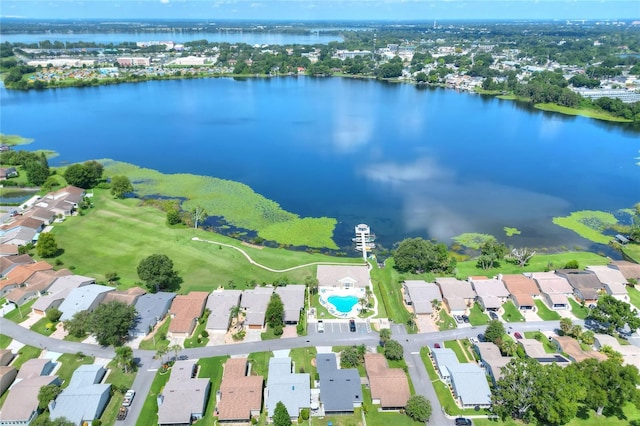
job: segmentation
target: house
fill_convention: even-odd
[[[5,297],[9,301],[19,306],[21,306],[29,300],[39,296],[45,292],[52,284],[56,280],[60,277],[71,275],[71,271],[64,269],[56,271],[51,270],[39,271],[33,274],[23,285],[8,292]]]
[[[198,318],[202,317],[209,292],[193,291],[185,295],[179,295],[174,298],[169,311],[172,319],[168,331],[168,336],[173,337],[183,337],[187,338],[191,336],[197,324]]]
[[[8,257],[10,256],[15,257],[19,255],[19,248],[17,245],[9,244],[0,244],[0,257]],[[4,269],[0,269],[1,273],[5,273]]]
[[[8,178],[17,177],[18,173],[15,167],[3,167],[1,168],[0,169],[0,181],[10,179]]]
[[[600,292],[604,290],[604,285],[600,282],[595,274],[591,272],[574,269],[562,269],[556,271],[556,274],[566,279],[573,289],[574,296],[585,304],[596,304]]]
[[[44,228],[44,221],[39,220],[25,215],[21,215],[12,221],[6,224],[0,226],[0,235],[3,235],[17,229],[28,229],[33,230],[37,233],[40,233]]]
[[[336,353],[320,353],[316,355],[316,366],[320,379],[320,397],[324,410],[327,415],[336,414],[352,414],[354,411],[354,407],[361,407],[363,399],[359,375],[357,369],[338,369]]]
[[[274,290],[280,297],[284,306],[284,324],[296,324],[299,322],[301,313],[304,309],[305,303],[305,295],[306,287],[303,285],[289,285],[282,287],[278,287]]]
[[[210,312],[207,321],[206,329],[210,332],[218,331],[225,332],[228,330],[231,318],[231,310],[239,305],[242,292],[241,290],[228,290],[220,289],[212,292],[208,297],[206,307]]]
[[[12,360],[13,360],[14,356],[13,352],[9,349],[4,349],[0,350],[0,366],[5,366],[9,365]]]
[[[584,351],[577,340],[568,336],[554,336],[551,340],[557,347],[559,351],[567,355],[572,362],[579,362],[593,357],[601,362],[609,358],[605,355],[596,351]]]
[[[0,257],[0,278],[6,277],[13,269],[19,265],[24,265],[36,263],[31,256],[27,254],[15,256],[4,256]]]
[[[440,292],[440,288],[434,283],[430,283],[420,280],[407,280],[403,282],[404,296],[405,303],[413,308],[414,313],[417,315],[432,315],[434,310],[433,301],[442,302],[442,296]]]
[[[542,295],[543,299],[550,308],[556,310],[572,309],[567,298],[573,294],[573,289],[566,279],[557,275],[553,272],[537,272],[529,275],[536,283]]]
[[[117,301],[125,304],[129,306],[134,305],[137,299],[142,295],[146,294],[146,290],[140,287],[133,287],[126,290],[118,290],[107,293],[101,303],[101,304],[105,304],[113,301]]]
[[[452,315],[463,315],[468,308],[472,307],[477,295],[470,282],[458,280],[454,278],[444,277],[439,277],[435,279],[435,281],[441,291],[444,302]]]
[[[601,350],[604,346],[608,346],[622,355],[624,365],[633,365],[640,370],[640,352],[636,346],[632,345],[621,345],[619,341],[613,336],[602,334],[594,334],[595,339],[594,346],[597,350]]]
[[[344,288],[366,288],[370,286],[370,279],[368,269],[366,265],[318,265],[316,275],[319,287]]]
[[[191,425],[192,422],[203,417],[205,412],[210,390],[210,381],[206,378],[197,378],[197,366],[194,360],[186,360],[184,361],[176,361],[172,367],[170,377],[161,394],[158,398],[159,402],[158,415],[158,424],[175,426],[182,425]]]
[[[266,392],[266,407],[269,419],[273,417],[276,406],[278,402],[282,402],[286,407],[291,419],[297,419],[302,409],[311,407],[310,373],[295,373],[295,367],[290,357],[274,357],[269,360],[269,369]]]
[[[431,355],[437,370],[442,380],[446,383],[451,386],[454,397],[459,405],[464,408],[487,407],[491,406],[491,394],[488,382],[487,382],[485,373],[476,363],[460,363],[452,349],[446,348],[441,348],[431,350]]]
[[[40,207],[35,207],[30,209],[28,213],[24,213],[30,217],[42,221],[46,226],[50,225],[54,222],[56,218],[56,214],[50,210]]]
[[[246,358],[230,358],[225,363],[220,388],[216,396],[217,406],[217,414],[219,422],[249,422],[253,416],[259,416],[262,406],[263,386],[264,380],[262,376],[249,375],[251,367]]]
[[[110,399],[111,384],[101,382],[107,371],[101,366],[93,364],[94,365],[82,365],[76,369],[71,378],[68,386],[60,393],[56,399],[49,404],[50,418],[53,420],[64,417],[75,425],[80,426],[95,419],[100,418]]]
[[[500,279],[489,279],[485,277],[470,277],[469,280],[478,297],[477,299],[480,306],[485,310],[494,311],[498,311],[501,307],[509,298],[509,293]]]
[[[35,358],[27,361],[21,366],[16,378],[21,380],[39,376],[44,376],[48,375],[53,371],[55,367],[55,363],[49,359],[45,358]]]
[[[32,377],[18,381],[10,389],[0,413],[0,426],[28,425],[40,414],[38,397],[40,389],[45,386],[53,384],[59,385],[61,384],[58,376],[53,376],[46,375]]]
[[[68,186],[57,191],[48,193],[34,205],[36,206],[44,208],[50,211],[56,215],[69,216],[75,212],[79,204],[83,199],[85,195],[84,189],[72,186]]]
[[[608,266],[599,265],[595,266],[588,266],[584,269],[596,275],[598,279],[604,286],[604,291],[608,294],[619,300],[628,302],[629,298],[628,293],[626,288],[627,280],[623,274],[619,270]]]
[[[522,338],[517,340],[517,344],[522,347],[527,357],[535,359],[541,364],[545,365],[556,364],[563,367],[570,364],[570,360],[557,353],[551,354],[546,352],[542,343],[535,339]]]
[[[510,294],[510,296],[517,308],[523,310],[533,310],[535,306],[534,298],[540,297],[540,292],[534,280],[521,274],[507,274],[499,276]]]
[[[502,356],[501,352],[498,346],[492,342],[477,342],[475,345],[475,349],[479,356],[486,371],[491,378],[494,384],[502,377],[502,368],[506,366],[514,357]]]
[[[45,316],[47,311],[53,307],[59,308],[62,302],[68,297],[72,289],[96,283],[94,278],[77,275],[65,275],[56,278],[47,290],[47,294],[38,298],[31,307],[32,311],[35,315]]]
[[[17,375],[17,371],[15,367],[11,366],[0,366],[0,396],[4,394],[4,393],[11,385],[14,381]]]
[[[31,243],[36,243],[37,239],[38,232],[36,230],[28,228],[18,227],[4,233],[0,235],[0,244],[8,244],[12,245],[21,246],[27,245]]]
[[[383,354],[373,353],[367,353],[364,358],[366,371],[373,404],[379,404],[382,410],[397,410],[404,409],[407,401],[411,395],[408,380],[404,371],[400,368],[389,368],[386,359]]]
[[[612,261],[610,264],[611,267],[616,269],[620,271],[627,280],[633,279],[640,280],[640,264],[632,262],[626,261]]]
[[[116,290],[115,288],[94,284],[90,284],[88,285],[72,289],[66,298],[62,302],[58,309],[63,313],[59,320],[64,321],[70,319],[78,312],[86,310],[91,312],[98,306],[108,292]]]
[[[253,289],[243,291],[240,303],[241,308],[244,310],[245,316],[244,324],[247,324],[250,329],[261,329],[264,327],[265,321],[266,310],[273,292],[273,287],[257,287]]]
[[[3,280],[0,280],[0,296],[4,296],[12,290],[24,286],[27,280],[37,272],[47,270],[53,270],[52,266],[46,262],[39,262],[35,263],[17,265],[9,272]]]
[[[167,292],[159,292],[157,293],[148,293],[137,298],[134,306],[137,312],[136,323],[128,333],[134,337],[145,337],[166,315],[176,294]]]

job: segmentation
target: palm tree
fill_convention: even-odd
[[[242,308],[238,305],[235,305],[230,308],[230,313],[231,317],[236,319],[237,321]]]
[[[122,346],[115,349],[115,354],[114,360],[117,366],[123,368],[124,372],[127,373],[129,368],[133,367],[134,360],[132,348],[128,346]]]
[[[382,346],[384,346],[387,341],[390,340],[391,336],[391,330],[387,328],[384,328],[380,330],[379,335],[380,341]]]
[[[178,354],[182,349],[182,348],[179,344],[175,344],[167,348],[168,351],[173,351],[175,355],[176,360],[178,356]]]
[[[158,359],[160,359],[162,364],[164,364],[164,354],[165,356],[168,352],[168,348],[164,346],[161,347],[157,349],[155,358]]]
[[[517,349],[517,345],[513,340],[509,339],[505,339],[501,342],[500,347],[501,351],[507,356],[512,356],[516,353]]]

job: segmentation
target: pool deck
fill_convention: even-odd
[[[361,307],[359,302],[355,304],[349,312],[339,312],[334,305],[327,300],[331,296],[354,296],[360,299],[365,297],[366,293],[365,288],[321,288],[319,300],[320,304],[328,310],[330,314],[337,318],[357,318],[361,311]]]

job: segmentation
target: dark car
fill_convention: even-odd
[[[455,419],[455,425],[458,426],[470,426],[472,425],[472,421],[469,419],[460,417]]]
[[[522,333],[516,332],[515,331],[514,336],[517,339],[521,339],[523,338],[521,334]]]
[[[439,343],[435,343],[434,346],[434,348],[441,348],[441,345]]]
[[[489,315],[491,319],[496,320],[498,320],[498,316],[495,312],[491,311],[489,311]]]
[[[189,359],[187,355],[180,355],[179,357],[178,355],[178,360],[187,360]]]
[[[349,320],[349,328],[351,332],[356,332],[356,325],[355,320],[351,319],[353,320]]]
[[[466,315],[462,315],[463,322],[465,323],[469,323],[469,317]]]

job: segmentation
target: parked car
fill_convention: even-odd
[[[441,348],[441,345],[439,343],[435,343],[434,346],[434,348]]]
[[[521,339],[524,337],[520,334],[522,333],[516,332],[515,331],[514,336],[517,339]]]
[[[124,398],[122,404],[122,406],[126,407],[130,406],[133,400],[135,395],[135,391],[130,389],[125,393]]]
[[[178,355],[178,360],[188,360],[188,356],[186,355],[180,355],[179,357]]]
[[[499,318],[497,314],[493,311],[489,311],[489,315],[491,319],[496,320],[500,319]]]
[[[472,425],[472,421],[471,420],[467,418],[460,417],[455,419],[455,425],[458,426],[470,426]]]
[[[459,323],[463,323],[464,321],[462,316],[460,315],[455,315],[454,317],[456,322]]]
[[[462,319],[464,323],[469,323],[469,317],[466,315],[462,315]]]
[[[121,406],[119,409],[117,416],[117,420],[121,421],[125,419],[128,413],[128,408],[124,406]]]
[[[356,332],[356,325],[355,320],[351,319],[350,321],[349,319],[349,328],[351,332]]]
[[[318,320],[317,325],[317,332],[320,333],[324,333],[324,329],[325,331],[323,320]]]

